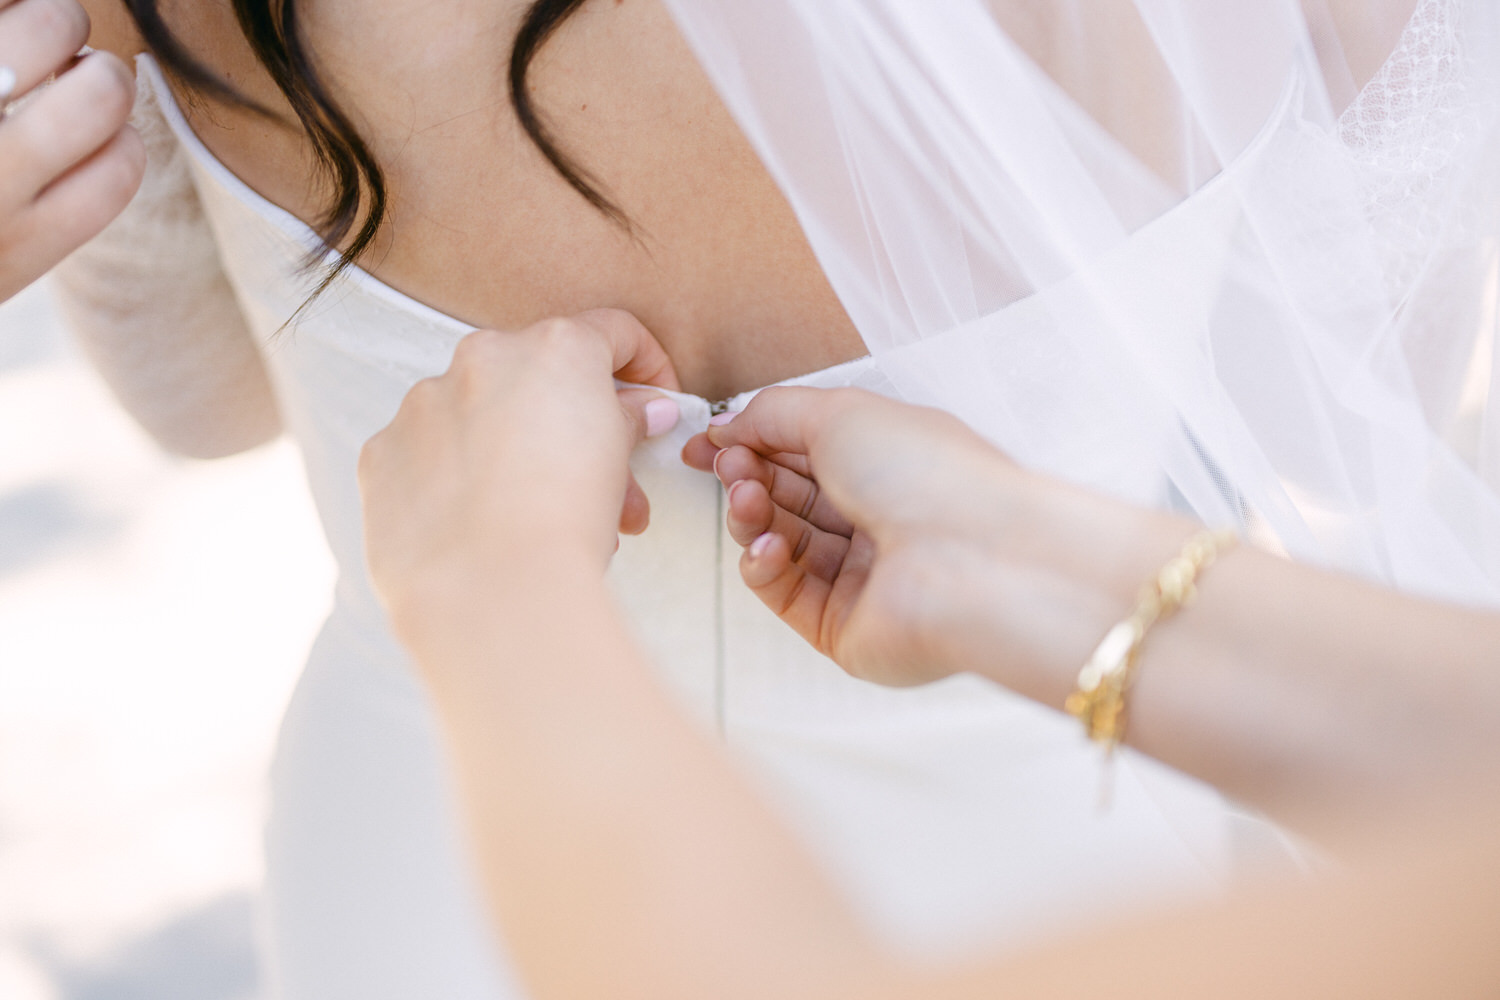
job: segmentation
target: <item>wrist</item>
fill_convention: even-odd
[[[961,606],[963,621],[949,632],[949,655],[963,667],[1044,703],[1060,707],[1074,688],[1079,671],[1107,632],[1133,612],[1141,590],[1202,526],[1184,517],[1124,504],[1056,483],[1046,489],[1025,491],[1026,503],[1006,512],[1000,528],[989,537],[982,559],[972,562],[970,578],[956,582],[956,589],[970,596]]]
[[[602,585],[605,563],[574,535],[551,543],[542,532],[535,537],[511,539],[504,544],[479,545],[450,552],[412,568],[396,586],[382,587],[382,596],[395,633],[422,663],[450,660],[459,647],[481,646],[515,631],[540,614],[561,613],[571,601],[588,593],[590,587]]]

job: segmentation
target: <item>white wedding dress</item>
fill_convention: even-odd
[[[1149,901],[1221,888],[1246,863],[1287,856],[1274,832],[1197,784],[1127,753],[1116,763],[1110,807],[1100,809],[1101,760],[1071,720],[968,677],[910,692],[880,689],[848,678],[777,622],[740,584],[716,481],[682,467],[676,452],[711,415],[708,401],[680,395],[684,418],[676,432],[639,450],[635,469],[654,506],[648,534],[625,540],[611,570],[612,583],[663,678],[704,726],[719,731],[878,931],[900,948],[928,955],[979,946],[1008,948]],[[137,118],[153,150],[148,193],[112,231],[69,263],[61,275],[62,298],[88,340],[108,341],[90,304],[108,301],[121,256],[212,253],[270,367],[286,424],[302,447],[311,486],[340,569],[336,603],[287,712],[274,768],[272,813],[267,841],[270,950],[277,988],[289,1000],[491,1000],[518,995],[482,912],[461,840],[433,713],[384,621],[365,574],[354,466],[362,443],[388,422],[415,381],[443,372],[466,327],[354,269],[282,331],[316,282],[300,265],[317,240],[303,223],[256,195],[215,160],[189,130],[152,60],[143,57]],[[1184,294],[1216,286],[1227,260],[1193,248],[1227,242],[1235,227],[1238,186],[1211,182],[1137,227],[1110,260],[1110,279],[1123,285],[1154,267],[1181,267]],[[874,356],[794,380],[819,387],[855,385],[901,396],[917,372],[939,372],[975,355],[973,324],[958,315],[951,336],[909,341]],[[1153,464],[1132,465],[1129,453],[1070,450],[1065,426],[1053,426],[1057,454],[1047,455],[1045,433],[1027,457],[1057,468],[1079,460],[1078,479],[1109,480],[1117,493],[1192,508],[1179,482]],[[1063,282],[994,313],[1017,344],[1053,323],[1070,290]],[[1067,392],[1075,375],[1062,357],[1029,367],[1009,407],[1048,406],[1044,386],[1025,381],[1051,369]],[[181,216],[200,212],[205,242],[161,240],[153,213]],[[121,350],[95,345],[103,367],[136,384],[153,376]],[[869,342],[881,334],[844,277],[829,271]],[[828,245],[829,223],[793,197],[821,256]],[[754,127],[754,102],[720,79],[732,108]],[[1293,113],[1285,97],[1268,109],[1267,133]],[[795,190],[797,174],[772,160],[780,181]],[[1137,414],[1148,429],[1162,414],[1146,408]],[[711,49],[713,38],[688,32],[695,45]],[[1220,483],[1214,495],[1242,501]],[[746,127],[764,145],[768,130]],[[923,400],[943,402],[941,386]]]

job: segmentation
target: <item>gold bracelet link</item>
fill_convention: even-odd
[[[1196,598],[1198,577],[1222,553],[1238,543],[1233,532],[1204,530],[1194,535],[1142,590],[1133,613],[1110,630],[1079,673],[1077,690],[1067,699],[1065,710],[1081,721],[1089,738],[1111,752],[1124,740],[1127,717],[1127,695],[1137,672],[1141,648],[1150,629],[1192,602]]]

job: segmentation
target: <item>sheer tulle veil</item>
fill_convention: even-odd
[[[793,204],[826,271],[884,372],[907,398],[952,409],[1025,464],[1138,502],[1177,506],[1214,525],[1235,525],[1273,548],[1411,591],[1473,604],[1500,606],[1500,359],[1495,352],[1500,271],[1500,8],[1493,0],[763,0],[668,0],[687,38]]]

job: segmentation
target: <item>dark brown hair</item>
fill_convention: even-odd
[[[314,56],[307,50],[299,30],[296,0],[232,0],[237,21],[252,50],[290,104],[329,181],[332,197],[316,224],[320,237],[340,257],[318,287],[318,293],[370,248],[387,214],[387,189],[384,175],[368,146],[319,75]],[[597,182],[559,147],[528,92],[527,74],[535,57],[565,19],[577,11],[586,0],[535,0],[527,9],[512,47],[508,76],[511,101],[521,126],[554,168],[589,203],[629,231],[627,219],[601,191]],[[243,96],[188,51],[163,20],[157,0],[123,0],[148,47],[168,72],[189,88],[276,120],[281,117]]]

